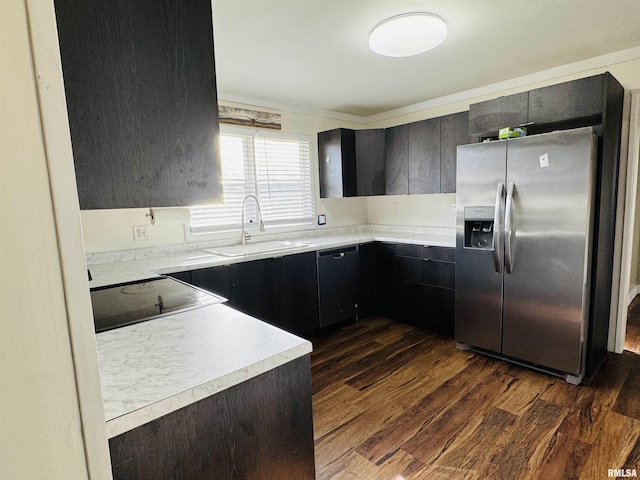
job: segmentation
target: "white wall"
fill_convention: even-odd
[[[34,77],[25,0],[1,0],[0,5],[0,62],[3,72],[0,78],[0,225],[0,380],[0,478],[15,480],[88,478],[78,398],[76,386],[56,229]]]

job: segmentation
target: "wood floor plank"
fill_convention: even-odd
[[[450,379],[428,394],[417,404],[393,421],[382,426],[378,431],[356,447],[357,451],[374,463],[378,463],[391,455],[405,442],[410,439],[427,425],[451,404],[464,396],[481,379],[491,372],[491,360],[478,356],[473,359],[461,373]]]
[[[605,416],[602,428],[587,460],[580,476],[580,480],[589,480],[607,477],[607,470],[622,468],[626,460],[634,449],[640,434],[640,421],[609,410]]]
[[[547,445],[566,414],[566,408],[536,399],[531,405],[529,409],[512,428],[505,432],[512,440],[504,448],[487,459],[483,464],[480,478],[489,478],[497,480],[511,480],[519,478],[528,472],[535,471],[542,461]]]
[[[505,446],[496,441],[504,431],[509,430],[518,420],[517,416],[494,406],[487,416],[483,418],[477,427],[469,428],[467,434],[459,436],[434,463],[429,472],[435,475],[448,473],[453,478],[459,479],[476,478],[479,474],[478,469],[486,457],[500,450]]]
[[[496,406],[506,411],[518,416],[522,416],[529,408],[532,403],[553,386],[556,381],[555,378],[532,371],[521,372],[515,380],[511,384],[509,389],[501,394],[496,400]]]
[[[514,379],[494,371],[485,376],[481,382],[445,410],[433,421],[416,433],[413,437],[402,444],[401,448],[426,464],[432,464],[445,451],[463,429],[475,419],[480,419],[490,411],[496,397],[501,393],[507,390]]]
[[[640,470],[640,420],[634,418],[640,395],[637,391],[640,374],[640,358],[629,351],[621,355],[610,354],[599,371],[580,386],[572,386],[560,379],[472,352],[457,351],[452,339],[378,317],[340,326],[314,343],[312,379],[319,388],[314,388],[313,403],[317,479],[322,480],[400,480],[573,479],[591,480],[608,478],[608,469],[633,468]]]
[[[579,479],[581,472],[593,446],[589,444],[564,435],[559,431],[552,438],[544,454],[542,463],[541,461],[531,469],[526,471],[521,474],[521,478],[529,478],[535,480],[545,478]]]

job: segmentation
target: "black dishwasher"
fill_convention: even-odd
[[[324,327],[356,316],[358,308],[357,302],[359,279],[359,258],[357,245],[337,249],[327,250],[317,252],[318,272],[319,318],[319,327]]]

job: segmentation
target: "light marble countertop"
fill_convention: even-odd
[[[98,354],[108,436],[113,437],[311,352],[312,346],[310,342],[221,304],[188,311],[97,334]],[[323,250],[376,241],[455,247],[454,229],[444,229],[395,231],[391,228],[304,237],[305,247],[233,257],[221,256],[205,252],[198,246],[165,248],[158,254],[121,252],[93,255],[88,262],[93,279],[90,283],[91,288],[151,278],[158,275],[319,250]]]
[[[112,437],[263,373],[311,352],[311,343],[224,305],[217,304],[97,334],[97,346],[108,436]]]
[[[303,247],[232,257],[224,256],[208,253],[201,249],[196,249],[188,252],[172,251],[170,247],[166,248],[162,256],[150,257],[100,263],[88,263],[93,279],[90,283],[91,288],[144,279],[158,275],[256,260],[312,251],[329,249],[375,241],[380,241],[434,246],[455,247],[455,229],[434,229],[435,232],[425,232],[421,233],[375,230],[324,236],[306,236],[299,239],[309,244]]]

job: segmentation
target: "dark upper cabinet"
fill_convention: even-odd
[[[386,169],[386,195],[402,195],[408,193],[408,125],[405,124],[385,129],[385,147]]]
[[[317,268],[315,251],[286,256],[276,259],[278,292],[278,326],[298,335],[306,335],[319,327],[318,314]]]
[[[470,105],[469,114],[469,133],[472,135],[493,134],[497,134],[500,128],[509,127],[516,127],[528,123],[528,92],[523,92],[486,101]]]
[[[356,181],[355,134],[354,130],[340,128],[318,133],[318,153],[320,198],[337,198],[354,196],[357,194]]]
[[[218,120],[211,2],[207,0],[182,1],[132,0],[55,0],[58,33],[80,205],[80,209],[183,206],[221,201],[222,193],[218,138],[219,127]]]
[[[457,146],[478,142],[479,136],[469,134],[469,112],[466,111],[440,117],[440,193],[456,193],[456,165]]]
[[[598,117],[603,113],[604,97],[604,77],[611,74],[603,74],[532,90],[529,93],[529,122],[535,123],[556,123],[585,118]],[[599,124],[600,120],[596,120],[592,123]]]
[[[357,196],[363,196],[384,195],[386,191],[385,139],[385,129],[366,129],[355,131],[355,148],[357,191]]]
[[[440,117],[408,124],[407,136],[408,154],[408,194],[421,194],[440,193]]]

